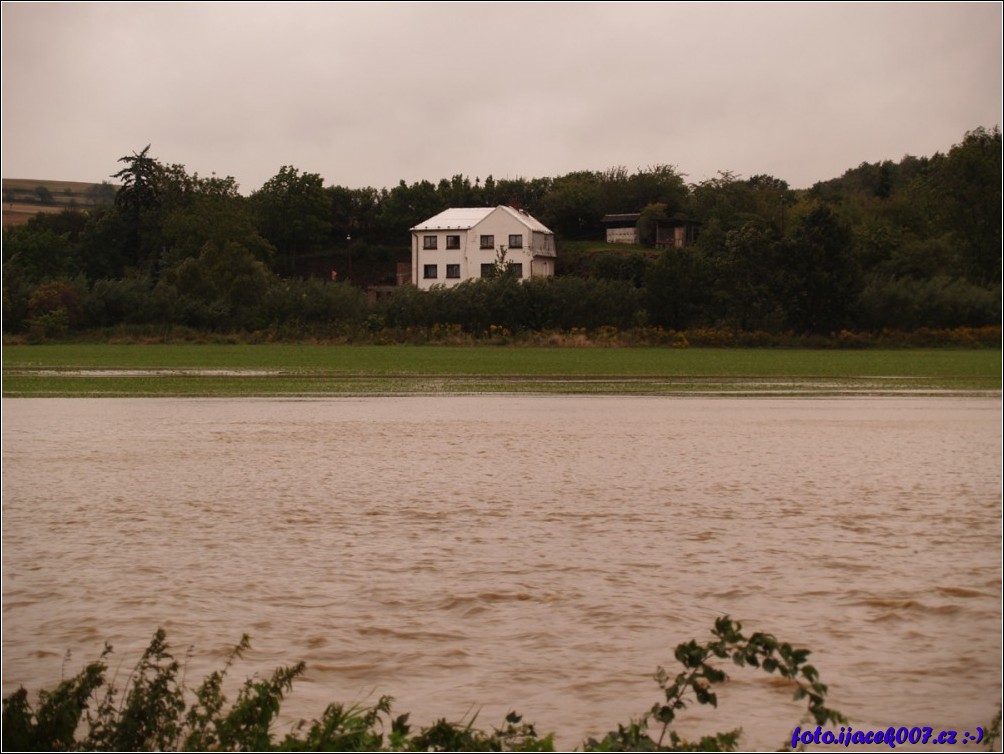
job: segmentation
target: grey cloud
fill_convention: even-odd
[[[287,164],[322,174],[329,183],[379,186],[456,174],[550,176],[581,169],[673,163],[694,182],[726,169],[745,175],[765,171],[804,187],[866,161],[945,150],[971,128],[1001,121],[1001,6],[997,4],[769,4],[555,3],[422,4],[260,3],[236,4],[5,3],[3,7],[3,175],[100,181],[116,170],[116,158],[152,143],[152,154],[200,173],[233,174],[249,193]]]

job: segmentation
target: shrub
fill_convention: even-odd
[[[78,327],[81,321],[81,296],[78,288],[66,281],[52,280],[41,284],[35,288],[28,301],[28,316],[35,318],[61,311],[68,327]]]
[[[910,330],[925,328],[956,328],[966,326],[981,326],[1001,322],[1001,292],[999,287],[992,289],[979,286],[963,279],[938,276],[933,278],[920,280],[909,278],[890,279],[876,278],[869,281],[857,300],[857,317],[865,328],[888,328]]]
[[[412,732],[408,714],[392,717],[392,698],[383,696],[372,706],[330,704],[319,721],[301,722],[279,741],[271,730],[284,697],[305,669],[305,664],[277,668],[268,679],[247,679],[230,705],[223,691],[225,677],[233,664],[250,645],[245,634],[221,670],[209,674],[196,689],[187,689],[179,678],[179,665],[170,652],[163,629],[157,631],[121,693],[106,681],[106,660],[112,649],[106,645],[100,659],[51,691],[40,691],[34,708],[22,687],[3,701],[2,740],[3,750],[180,750],[502,751],[554,751],[553,735],[541,736],[514,711],[507,716],[502,727],[486,731],[474,727],[474,719],[453,723],[443,719]],[[608,733],[604,738],[584,741],[586,751],[735,749],[741,730],[707,735],[694,742],[684,741],[670,726],[691,701],[718,706],[714,686],[728,680],[720,665],[729,660],[738,667],[751,666],[793,681],[796,699],[808,698],[808,713],[817,725],[847,722],[840,713],[825,706],[826,689],[814,667],[806,663],[810,651],[793,647],[764,632],[744,636],[741,624],[723,616],[714,623],[713,639],[703,644],[693,641],[678,645],[674,656],[683,668],[673,677],[660,667],[655,676],[664,697],[641,717]]]
[[[84,301],[85,320],[89,326],[96,327],[110,326],[120,324],[137,324],[158,323],[161,313],[156,304],[149,279],[144,277],[105,279],[95,281]]]

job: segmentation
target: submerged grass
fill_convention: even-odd
[[[477,393],[667,394],[690,393],[842,394],[846,393],[891,394],[903,392],[999,392],[1001,388],[1001,350],[831,350],[497,347],[306,345],[71,345],[8,346],[3,349],[3,393],[4,397],[91,396],[243,396]]]

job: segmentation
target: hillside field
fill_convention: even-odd
[[[30,218],[41,213],[56,213],[69,209],[85,209],[113,201],[115,187],[110,184],[34,179],[11,179],[3,178],[2,183],[2,192],[3,202],[2,219],[3,229],[27,223]],[[37,190],[41,187],[48,191],[51,198],[51,203],[41,203]]]

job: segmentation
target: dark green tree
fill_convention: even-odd
[[[380,210],[380,193],[372,187],[356,189],[339,186],[328,186],[325,191],[329,194],[331,205],[331,223],[332,237],[335,245],[349,245],[354,242],[374,242],[378,236],[378,214]]]
[[[275,248],[259,234],[254,213],[249,200],[239,194],[237,182],[232,178],[188,176],[181,166],[174,166],[171,180],[165,182],[165,200],[162,212],[163,261],[166,266],[173,266],[185,259],[198,257],[207,242],[221,246],[232,242],[243,246],[256,258],[270,267],[274,264]]]
[[[159,275],[159,259],[162,248],[159,211],[161,204],[161,191],[164,168],[157,159],[149,156],[150,144],[142,150],[117,160],[127,165],[111,177],[120,179],[122,185],[115,197],[115,206],[121,221],[123,233],[113,239],[124,247],[122,255],[129,264],[146,273]]]
[[[627,212],[638,212],[650,205],[663,205],[667,216],[672,216],[685,209],[688,193],[683,177],[673,165],[655,165],[629,174],[625,167],[611,168],[604,172],[601,179],[602,186],[601,197],[603,214]]]
[[[801,332],[829,334],[852,325],[849,314],[862,286],[860,267],[854,252],[850,228],[836,217],[828,207],[818,204],[795,227],[791,238],[785,241],[780,250],[783,267],[783,277],[781,291],[791,326]]]
[[[257,307],[274,281],[269,269],[251,253],[237,242],[229,241],[221,244],[207,242],[197,258],[188,258],[166,271],[159,286],[165,293],[176,296],[183,312],[182,323],[215,329],[250,328],[263,324],[254,318]]]
[[[740,228],[727,233],[724,249],[713,257],[713,270],[717,296],[717,310],[727,324],[741,331],[778,331],[784,326],[785,312],[783,280],[779,269],[781,262],[778,238],[766,223],[748,222]]]
[[[574,239],[593,239],[602,237],[603,227],[601,223],[604,211],[602,174],[590,171],[579,171],[555,179],[542,201],[540,220],[561,238]]]
[[[990,130],[979,128],[966,134],[962,142],[951,149],[947,156],[932,160],[931,181],[937,192],[938,202],[935,210],[945,229],[953,233],[960,246],[964,274],[976,283],[988,285],[1001,280],[1002,135],[999,127]]]
[[[384,190],[381,195],[380,208],[378,218],[380,230],[379,236],[381,242],[403,244],[410,243],[410,228],[446,209],[448,205],[431,182],[423,181],[409,185],[402,181],[390,191]]]
[[[302,173],[294,166],[283,166],[276,175],[250,196],[260,234],[276,248],[278,271],[286,275],[298,275],[298,257],[323,249],[330,243],[332,226],[330,194],[324,189],[322,176],[315,173]]]
[[[2,251],[4,266],[12,262],[26,279],[34,282],[71,277],[77,272],[77,262],[74,245],[69,239],[69,234],[60,234],[47,228],[34,229],[27,225],[3,231]]]
[[[708,270],[704,256],[694,248],[667,249],[648,270],[645,279],[645,304],[650,324],[676,330],[683,330],[702,323],[710,288]]]
[[[154,209],[160,205],[161,180],[164,169],[157,159],[149,156],[150,145],[137,153],[119,158],[119,162],[127,165],[111,177],[120,179],[122,185],[116,194],[115,202],[117,207],[127,212],[138,213]]]

